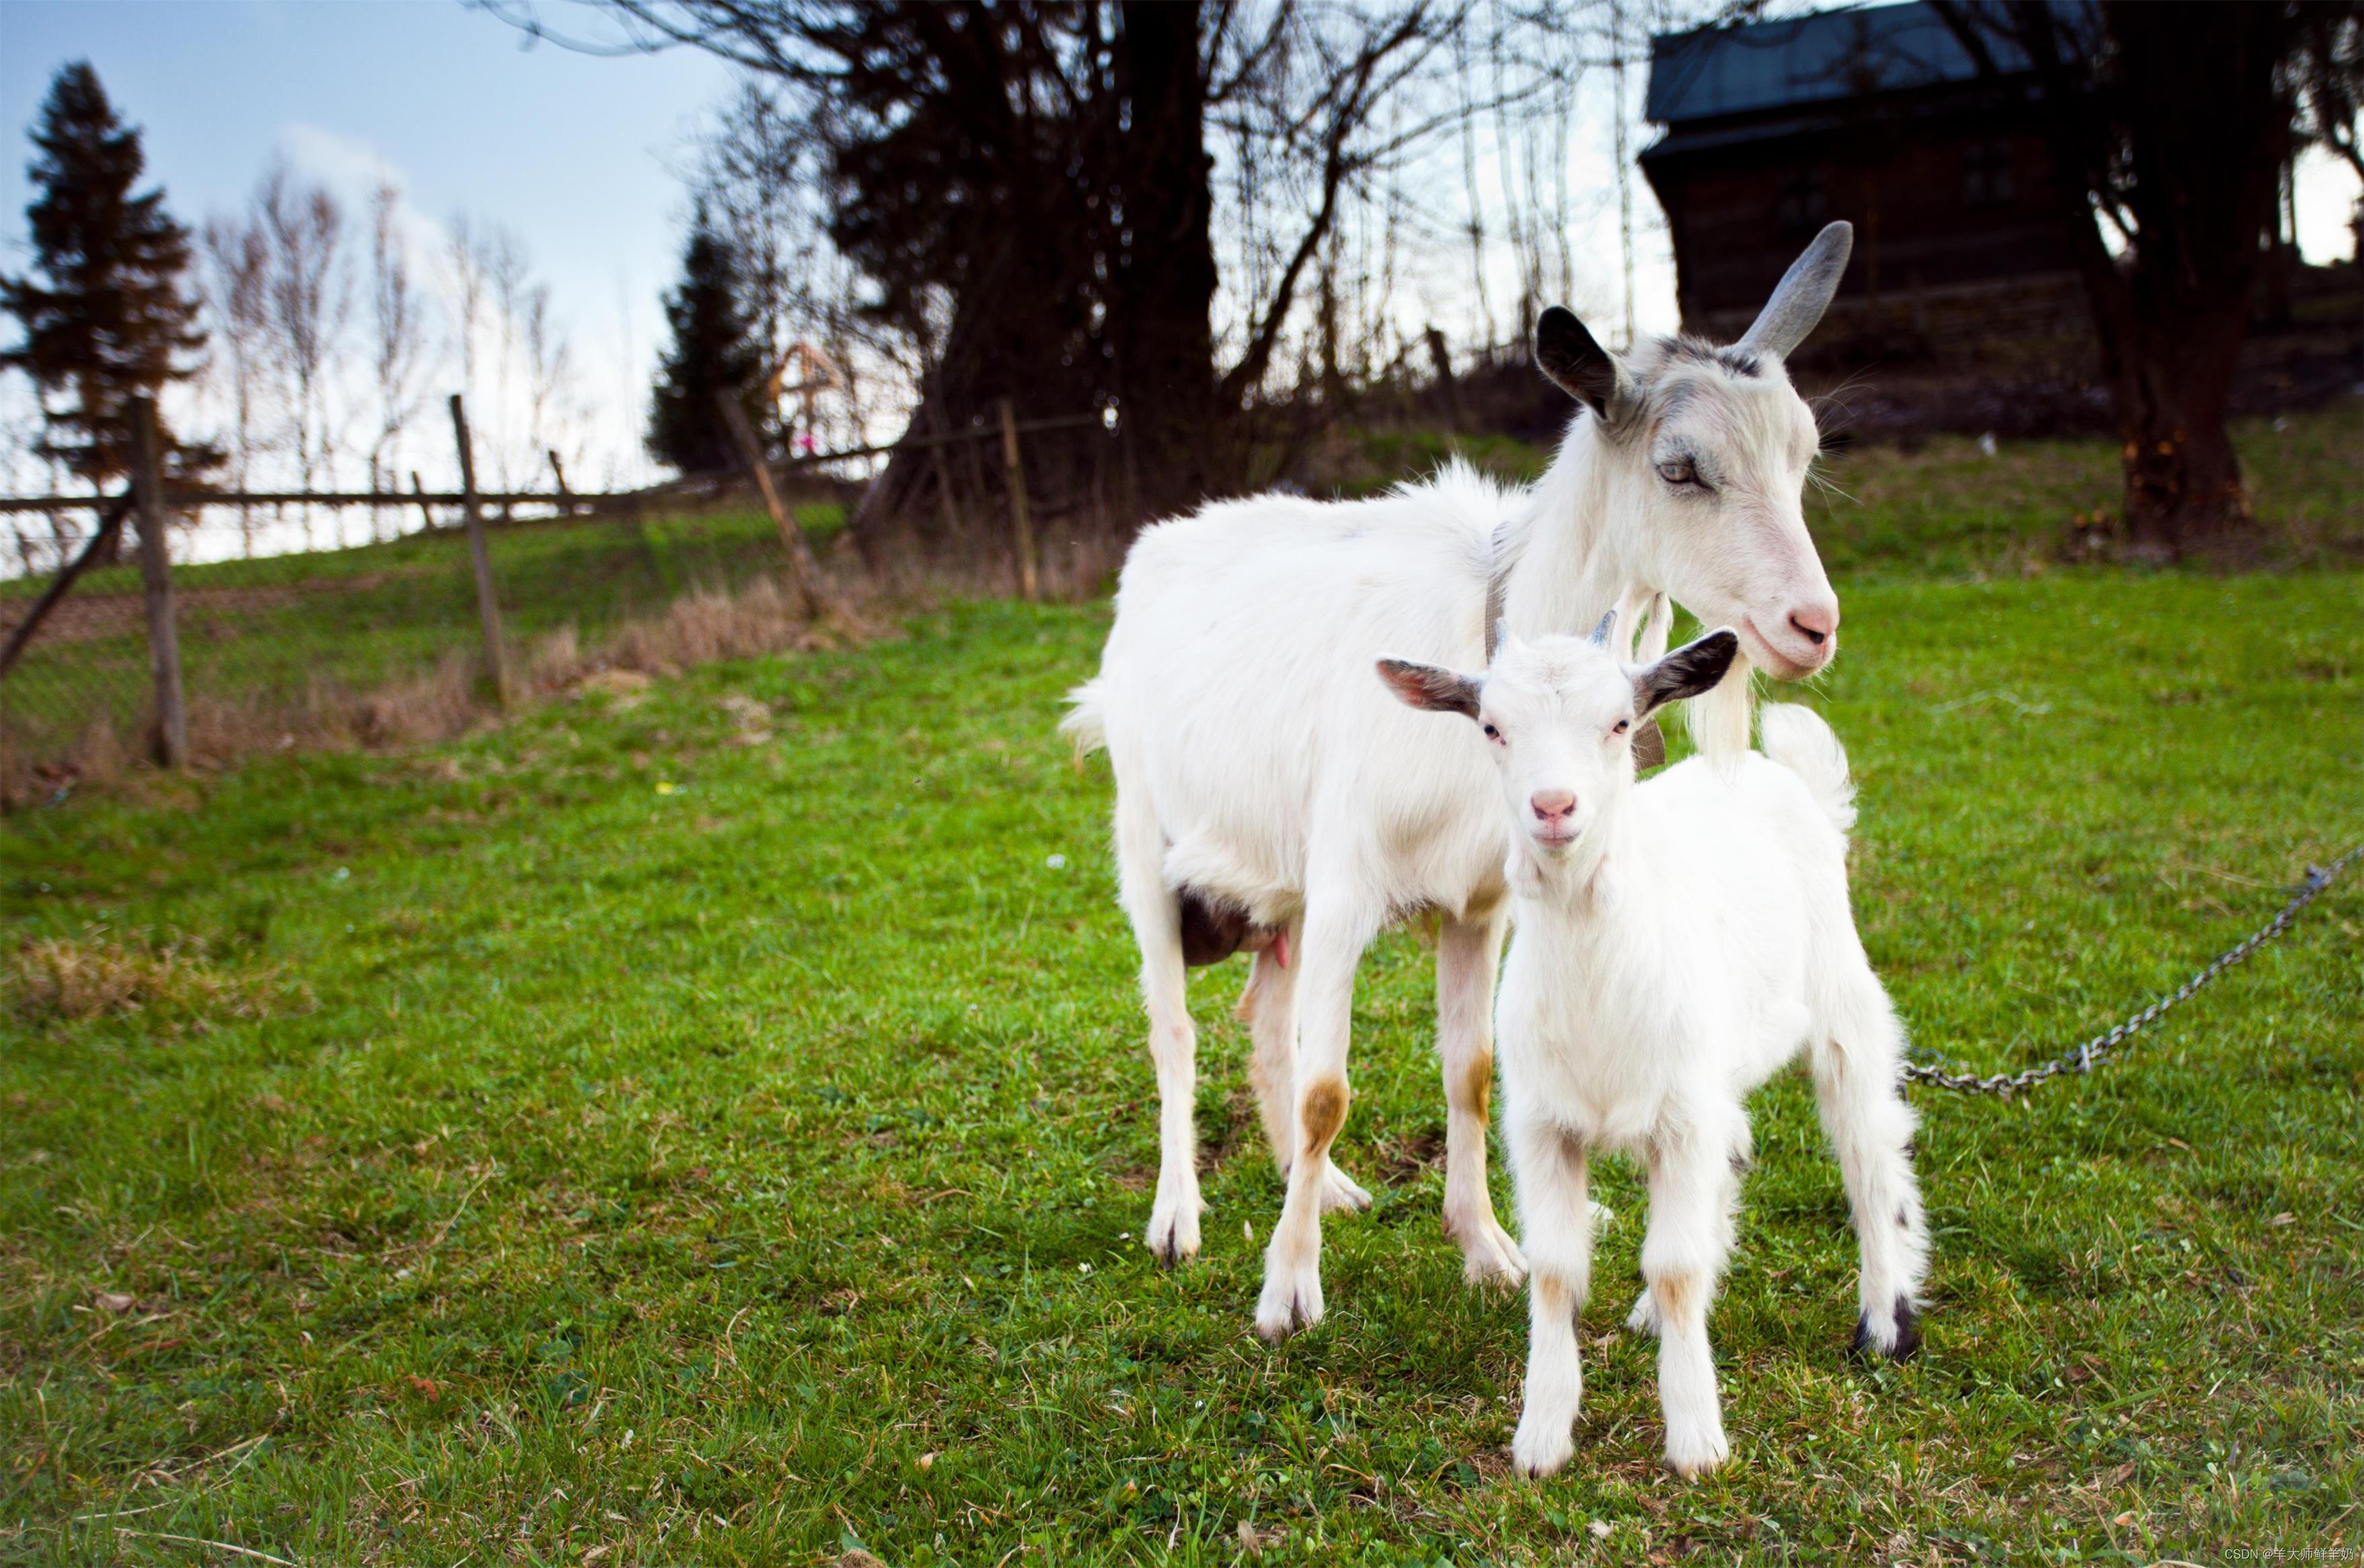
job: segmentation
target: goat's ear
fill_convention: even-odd
[[[1721,628],[1671,651],[1653,664],[1640,669],[1634,676],[1636,714],[1642,717],[1668,703],[1699,695],[1715,687],[1725,677],[1739,652],[1739,640],[1734,631]]]
[[[1475,721],[1479,712],[1478,680],[1445,668],[1391,658],[1377,661],[1377,673],[1399,700],[1414,708],[1431,711],[1460,713]]]
[[[1634,384],[1620,361],[1600,345],[1573,312],[1556,305],[1544,310],[1535,328],[1534,350],[1537,365],[1550,381],[1586,405],[1604,421],[1633,399]]]
[[[1850,223],[1840,221],[1828,223],[1788,270],[1756,319],[1741,339],[1738,346],[1785,357],[1802,342],[1823,317],[1838,287],[1851,255],[1853,230]]]
[[[1613,606],[1602,617],[1589,635],[1589,641],[1593,647],[1604,649],[1608,647],[1618,619],[1618,610]]]

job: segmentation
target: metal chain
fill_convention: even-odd
[[[2226,970],[2247,959],[2260,947],[2285,933],[2299,914],[2354,862],[2364,855],[2364,843],[2358,843],[2324,867],[2309,866],[2305,879],[2291,900],[2272,920],[2223,953],[2171,994],[2158,999],[2103,1034],[2094,1037],[2070,1052],[2017,1073],[1985,1076],[1951,1072],[1933,1062],[1907,1062],[1901,1070],[1907,1080],[1960,1092],[2006,1096],[2026,1091],[2066,1073],[2088,1073],[2121,1043],[2196,994]]]

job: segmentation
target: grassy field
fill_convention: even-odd
[[[1990,456],[1970,437],[1937,436],[1912,446],[1867,445],[1829,451],[1818,470],[1823,483],[1809,492],[1807,517],[1826,564],[1834,574],[1972,575],[2024,573],[2090,557],[2089,532],[2109,537],[2109,517],[2123,510],[2123,476],[2113,443],[2089,439],[2005,442]],[[2364,560],[2364,398],[2351,396],[2313,411],[2235,422],[2233,432],[2258,514],[2273,537],[2268,553],[2280,562],[2354,566]],[[1414,432],[1371,433],[1324,452],[1333,482],[1320,488],[1365,495],[1429,469],[1454,450],[1506,479],[1532,479],[1550,459],[1548,450],[1498,436],[1455,437]]]
[[[443,748],[280,756],[194,784],[162,782],[0,823],[0,941],[12,972],[0,1035],[0,1561],[227,1562],[216,1541],[300,1563],[824,1563],[861,1545],[891,1564],[1098,1561],[2141,1562],[2357,1543],[2364,1414],[2364,879],[2355,879],[2104,1074],[2017,1106],[1924,1097],[1923,1171],[1937,1246],[1924,1356],[1901,1370],[1849,1362],[1852,1252],[1839,1185],[1798,1080],[1764,1091],[1734,1273],[1713,1320],[1735,1462],[1696,1487],[1661,1473],[1652,1353],[1620,1332],[1644,1212],[1635,1172],[1611,1163],[1595,1195],[1624,1217],[1604,1238],[1577,1463],[1541,1486],[1506,1475],[1524,1329],[1517,1300],[1466,1290],[1438,1225],[1443,1126],[1421,932],[1384,940],[1357,993],[1357,1098],[1340,1162],[1380,1195],[1375,1211],[1329,1227],[1327,1322],[1276,1351],[1250,1334],[1258,1247],[1279,1205],[1228,1016],[1241,965],[1197,972],[1210,1243],[1197,1266],[1164,1273],[1137,1245],[1156,1139],[1126,931],[1111,899],[1103,767],[1075,771],[1052,730],[1061,691],[1091,667],[1106,609],[961,605],[864,650],[710,665],[638,695],[584,697]],[[1987,583],[1843,582],[1848,649],[1817,690],[1864,783],[1857,901],[1871,950],[1923,1046],[1986,1065],[2028,1061],[2158,993],[2274,909],[2303,866],[2364,835],[2364,576],[2219,578],[2080,570]]]
[[[448,659],[473,669],[483,647],[472,570],[463,536],[448,531],[348,549],[177,568],[184,685],[201,717],[231,706],[251,715],[251,728],[280,719],[301,731],[308,715],[435,669]],[[779,569],[777,532],[763,512],[726,511],[691,517],[526,523],[490,530],[487,547],[508,639],[521,650],[564,628],[589,642],[630,618],[657,615],[687,592],[734,589]],[[0,690],[0,740],[36,763],[62,752],[101,715],[127,740],[139,732],[150,706],[148,658],[136,564],[88,573]],[[800,517],[818,542],[842,521],[837,506],[803,507]],[[44,579],[0,581],[0,607],[39,595]]]

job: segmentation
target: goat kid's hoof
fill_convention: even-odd
[[[1538,1480],[1556,1474],[1567,1465],[1575,1451],[1569,1429],[1550,1430],[1547,1425],[1533,1429],[1522,1420],[1511,1445],[1514,1470],[1524,1478]]]
[[[1645,1286],[1625,1319],[1625,1327],[1631,1333],[1656,1338],[1660,1330],[1660,1319],[1658,1308],[1654,1294]]]
[[[1726,1462],[1729,1457],[1729,1445],[1721,1429],[1679,1435],[1669,1432],[1665,1458],[1667,1467],[1684,1481],[1697,1481]]]
[[[1144,1243],[1161,1264],[1171,1269],[1196,1257],[1200,1250],[1199,1207],[1197,1203],[1159,1204],[1143,1236]]]
[[[1876,1321],[1870,1313],[1860,1315],[1851,1346],[1853,1353],[1867,1360],[1883,1359],[1901,1363],[1914,1357],[1922,1346],[1918,1312],[1909,1297],[1898,1296],[1890,1314]]]
[[[1374,1202],[1370,1193],[1348,1177],[1333,1164],[1325,1163],[1321,1194],[1321,1207],[1324,1214],[1344,1211],[1367,1211]]]
[[[1325,1312],[1318,1270],[1309,1269],[1301,1271],[1273,1271],[1265,1286],[1255,1318],[1255,1331],[1266,1343],[1277,1346],[1292,1334],[1319,1323]]]

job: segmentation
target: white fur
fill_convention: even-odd
[[[1321,1318],[1321,1213],[1370,1201],[1329,1159],[1335,1127],[1309,1137],[1306,1116],[1318,1091],[1344,1105],[1353,981],[1360,954],[1381,928],[1414,911],[1439,913],[1439,1045],[1449,1106],[1444,1222],[1473,1279],[1519,1279],[1524,1260],[1492,1212],[1484,1170],[1491,1044],[1488,1006],[1504,926],[1503,835],[1483,745],[1390,701],[1370,676],[1370,660],[1387,652],[1463,664],[1483,662],[1489,575],[1507,562],[1506,623],[1532,635],[1590,625],[1610,607],[1649,608],[1658,647],[1665,639],[1663,598],[1750,628],[1749,655],[1785,678],[1818,669],[1835,648],[1836,603],[1803,525],[1799,496],[1817,442],[1812,418],[1776,357],[1746,361],[1746,374],[1689,343],[1664,342],[1617,367],[1618,393],[1576,422],[1536,485],[1504,489],[1458,463],[1377,499],[1334,504],[1276,495],[1218,504],[1144,530],[1127,559],[1099,674],[1076,690],[1065,728],[1083,751],[1105,745],[1116,777],[1115,836],[1121,901],[1136,934],[1161,1103],[1161,1169],[1145,1242],[1168,1261],[1196,1254],[1201,1211],[1191,1113],[1197,1041],[1187,1006],[1176,890],[1185,886],[1287,933],[1294,964],[1261,951],[1241,1007],[1255,1040],[1254,1075],[1266,1130],[1288,1193],[1269,1246],[1256,1325],[1270,1339]],[[1691,460],[1714,487],[1670,484],[1660,465]],[[1745,747],[1746,673],[1735,670],[1729,698]]]
[[[1728,1455],[1705,1320],[1731,1246],[1740,1175],[1752,1148],[1745,1096],[1800,1054],[1806,1057],[1852,1207],[1861,1251],[1859,1343],[1879,1353],[1910,1353],[1927,1240],[1907,1147],[1915,1120],[1898,1090],[1902,1032],[1858,940],[1848,905],[1845,832],[1855,815],[1845,755],[1826,723],[1803,706],[1764,708],[1764,751],[1689,760],[1636,785],[1629,731],[1650,709],[1649,669],[1621,664],[1605,645],[1555,638],[1504,645],[1476,687],[1509,823],[1515,925],[1497,1005],[1506,1137],[1531,1272],[1531,1343],[1524,1407],[1511,1451],[1522,1473],[1549,1474],[1567,1463],[1582,1384],[1576,1326],[1589,1286],[1587,1162],[1596,1151],[1627,1151],[1647,1160],[1651,1212],[1641,1262],[1648,1288],[1629,1322],[1657,1334],[1667,1463],[1690,1477]]]

